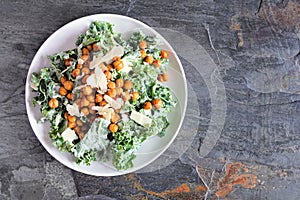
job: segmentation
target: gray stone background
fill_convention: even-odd
[[[223,198],[228,199],[300,199],[300,83],[299,79],[300,37],[300,4],[298,0],[226,0],[150,1],[132,0],[98,1],[81,0],[75,1],[56,0],[46,1],[17,1],[1,0],[0,5],[0,66],[1,70],[0,83],[0,199],[200,199],[204,198],[211,199]],[[198,152],[206,135],[210,121],[211,109],[211,100],[205,83],[195,68],[188,61],[181,57],[182,63],[189,83],[195,92],[200,112],[200,116],[186,116],[198,119],[199,125],[196,129],[197,133],[191,146],[169,166],[148,173],[134,173],[116,177],[93,177],[69,169],[59,163],[45,151],[35,136],[28,122],[24,100],[25,80],[31,61],[41,44],[57,29],[67,23],[80,17],[100,13],[114,13],[133,17],[153,27],[170,29],[185,34],[199,43],[209,54],[217,65],[220,76],[224,83],[226,94],[227,109],[224,128],[218,141],[210,153],[202,159]]]

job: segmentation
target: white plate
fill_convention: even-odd
[[[183,69],[180,61],[170,45],[166,40],[153,29],[141,22],[131,18],[119,15],[111,14],[98,14],[81,18],[73,21],[60,28],[47,39],[40,48],[34,57],[28,72],[26,84],[26,105],[28,117],[33,130],[40,142],[53,157],[66,166],[74,170],[87,174],[98,176],[114,176],[129,173],[137,170],[147,165],[156,159],[165,151],[175,138],[179,130],[183,120],[186,108],[187,96],[187,85]],[[109,163],[94,162],[89,166],[77,165],[73,156],[69,153],[60,152],[53,144],[48,134],[49,130],[49,123],[42,124],[38,124],[37,121],[41,116],[38,106],[33,108],[31,101],[34,95],[30,87],[30,79],[32,72],[37,72],[42,68],[50,64],[46,56],[62,51],[74,48],[78,35],[85,32],[89,27],[90,23],[96,20],[105,21],[114,24],[114,31],[122,33],[122,36],[140,30],[146,34],[159,37],[163,44],[158,47],[169,51],[170,66],[168,70],[169,80],[166,85],[170,87],[177,98],[178,104],[172,113],[169,114],[170,125],[165,136],[161,138],[154,136],[145,141],[137,152],[137,156],[134,160],[134,167],[123,171],[118,171]]]

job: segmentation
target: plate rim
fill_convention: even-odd
[[[99,176],[117,176],[126,174],[134,172],[145,167],[153,162],[165,152],[173,142],[177,136],[180,129],[181,129],[184,118],[185,118],[187,103],[188,94],[186,76],[182,64],[178,56],[173,48],[166,39],[153,28],[142,22],[136,19],[124,15],[105,13],[101,14],[96,14],[84,16],[71,21],[65,24],[51,34],[43,43],[36,52],[32,60],[28,69],[26,80],[25,89],[25,98],[26,112],[32,130],[37,138],[39,142],[52,157],[59,162],[65,166],[75,171],[83,173],[88,175]],[[154,35],[158,36],[162,39],[164,44],[172,51],[175,59],[179,66],[184,84],[184,95],[185,93],[183,105],[179,105],[182,107],[182,115],[178,125],[178,127],[172,137],[162,151],[155,156],[151,159],[137,167],[119,171],[115,170],[115,173],[105,174],[98,173],[94,173],[77,168],[74,165],[66,163],[59,159],[57,157],[51,150],[48,146],[43,144],[40,139],[37,135],[33,128],[33,119],[30,119],[28,113],[29,113],[29,109],[32,105],[28,101],[29,96],[31,92],[29,84],[31,79],[31,74],[30,72],[33,67],[34,61],[38,59],[37,56],[41,54],[40,52],[52,38],[56,36],[60,32],[67,27],[72,25],[74,23],[87,19],[97,20],[102,21],[107,21],[103,18],[108,18],[113,17],[125,19],[133,22],[139,24],[139,25],[148,29],[154,33]]]

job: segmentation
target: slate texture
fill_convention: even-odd
[[[83,0],[69,1],[62,0],[40,1],[17,1],[1,0],[0,5],[0,67],[1,71],[0,82],[0,199],[168,199],[251,199],[300,199],[300,79],[300,3],[296,0],[227,0],[152,1],[130,0],[102,1]],[[60,164],[46,152],[35,136],[28,122],[25,105],[25,80],[30,63],[41,44],[56,30],[65,24],[80,17],[100,13],[113,13],[133,17],[157,29],[173,45],[181,60],[187,77],[190,95],[187,114],[179,137],[166,153],[151,165],[135,173],[116,177],[94,177],[73,171]],[[194,44],[179,49],[183,35]],[[208,140],[212,146],[203,157],[203,147]],[[208,60],[193,55],[198,49]],[[210,130],[211,125],[215,131],[213,138]],[[225,105],[224,109],[220,109],[221,102]],[[203,63],[208,64],[208,68],[203,68]],[[215,116],[214,112],[223,114]],[[209,69],[207,73],[203,69]]]

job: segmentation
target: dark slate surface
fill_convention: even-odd
[[[146,1],[131,0],[113,1],[11,1],[5,0],[0,2],[0,64],[2,72],[0,78],[0,199],[190,199],[215,199],[219,196],[228,199],[300,199],[300,103],[299,59],[300,33],[300,3],[296,0],[256,0],[242,1],[236,0]],[[201,70],[191,62],[198,58],[189,58],[179,53],[188,80],[190,93],[194,97],[189,100],[188,111],[183,128],[179,135],[184,143],[181,147],[174,145],[161,157],[168,160],[168,166],[164,166],[161,158],[140,172],[116,177],[93,177],[70,170],[59,163],[46,152],[35,136],[28,122],[24,99],[26,74],[33,56],[45,39],[61,26],[77,18],[95,13],[113,13],[130,16],[156,28],[164,35],[162,28],[167,28],[168,32],[176,31],[188,37],[207,51],[217,67],[215,71],[226,91],[225,101],[227,106],[224,127],[216,144],[207,156],[202,158],[200,150],[205,141],[212,118],[213,102],[210,86],[201,75]],[[170,44],[176,46],[177,39],[167,34]],[[196,132],[193,136],[188,138],[183,136]],[[193,53],[194,48],[184,47]]]

